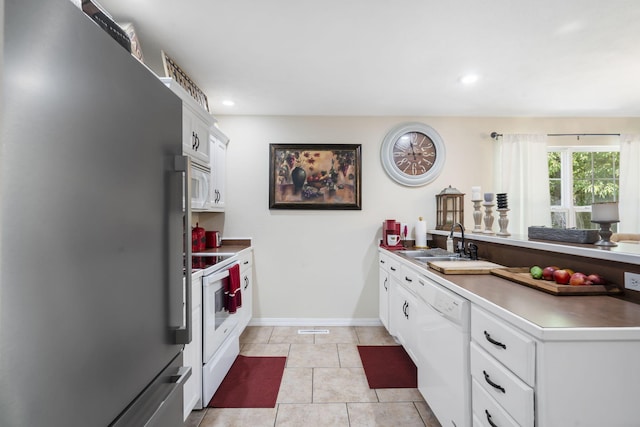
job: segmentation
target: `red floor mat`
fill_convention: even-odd
[[[364,369],[370,388],[374,389],[383,388],[417,388],[417,368],[402,346],[358,346],[358,350],[363,364]]]

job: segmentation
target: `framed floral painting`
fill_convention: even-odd
[[[269,209],[361,210],[361,145],[357,144],[270,144],[269,169]]]

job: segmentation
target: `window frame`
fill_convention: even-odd
[[[577,223],[576,219],[577,213],[586,212],[591,212],[591,206],[573,206],[573,163],[572,154],[576,152],[620,152],[620,145],[554,145],[547,147],[547,153],[554,152],[559,152],[561,165],[560,184],[561,190],[560,192],[562,205],[550,205],[550,213],[551,217],[555,212],[563,213],[566,219],[565,228],[575,228]]]

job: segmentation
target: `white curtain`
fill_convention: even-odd
[[[619,232],[628,233],[640,233],[640,135],[636,134],[622,134],[620,137],[620,168],[619,191],[619,210],[620,222],[618,228]]]
[[[509,221],[508,230],[512,235],[527,236],[529,226],[551,226],[548,165],[547,156],[547,134],[505,134],[496,142],[495,173],[494,177],[496,193],[507,193],[508,206],[510,210],[508,214]]]

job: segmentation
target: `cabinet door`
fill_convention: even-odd
[[[205,165],[209,165],[210,159],[209,150],[210,152],[209,139],[209,124],[204,120],[195,112],[187,106],[183,104],[183,150],[194,159]]]
[[[253,291],[252,286],[252,273],[253,269],[250,267],[241,271],[242,298],[242,302],[239,333],[242,333],[250,321],[252,316],[252,299],[253,301],[252,294]]]
[[[390,276],[385,268],[379,267],[379,317],[382,323],[388,331],[389,329],[389,306]]]
[[[201,357],[202,352],[201,341],[201,331],[202,327],[201,323],[195,319],[201,319],[202,307],[198,306],[192,313],[194,321],[192,331],[192,343],[185,345],[183,353],[184,361],[184,365],[192,367],[192,374],[188,380],[184,385],[184,403],[183,407],[185,421],[192,409],[202,409],[201,397],[202,387],[201,364],[202,366]]]
[[[216,136],[212,134],[210,138],[210,147],[212,159],[211,164],[211,196],[210,205],[214,208],[222,209],[225,207],[226,189],[226,160],[227,140]]]
[[[240,269],[241,290],[242,300],[242,305],[239,310],[239,330],[238,334],[241,334],[252,318],[253,294],[253,282],[252,251],[250,251],[239,259]]]
[[[391,326],[395,333],[393,333],[416,364],[418,363],[416,348],[416,341],[414,337],[417,323],[417,299],[399,283],[396,279],[392,279],[392,288],[390,299],[389,313]]]
[[[193,409],[202,409],[202,280],[200,275],[194,275],[192,282],[192,309],[191,313],[192,331],[192,341],[184,347],[183,354],[184,365],[192,367],[192,374],[188,380],[184,383],[183,404],[184,418],[186,418]]]

